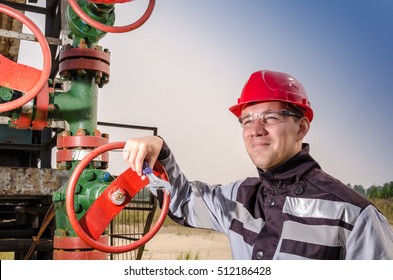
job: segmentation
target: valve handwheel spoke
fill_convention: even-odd
[[[139,239],[129,244],[121,246],[112,246],[101,243],[97,240],[110,222],[118,212],[120,212],[131,198],[141,189],[148,184],[148,179],[143,180],[132,170],[128,169],[113,181],[103,193],[96,199],[82,218],[78,221],[74,208],[74,195],[77,182],[83,171],[93,159],[105,152],[115,149],[121,149],[125,147],[125,142],[113,142],[97,147],[81,160],[74,170],[69,180],[66,192],[66,209],[69,220],[76,234],[88,245],[98,250],[109,253],[122,253],[134,250],[145,244],[156,234],[163,224],[169,208],[170,194],[164,192],[163,202],[160,215],[157,221],[146,234]],[[111,201],[110,196],[118,187],[116,186],[120,186],[127,199],[117,205]],[[165,169],[160,164],[156,164],[155,168],[157,173],[162,177],[167,180]]]
[[[5,87],[23,92],[25,94],[19,98],[12,101],[0,104],[0,112],[4,112],[16,109],[24,105],[37,96],[44,87],[48,81],[51,69],[51,55],[48,43],[45,37],[36,24],[19,11],[1,3],[0,5],[0,12],[18,20],[29,28],[39,42],[42,51],[44,63],[42,72],[36,69],[25,65],[16,63],[1,55],[0,56],[0,85]]]
[[[155,4],[156,0],[150,0],[147,8],[144,14],[135,22],[128,25],[120,26],[110,26],[99,22],[95,20],[85,13],[79,5],[76,0],[68,0],[69,4],[75,13],[85,22],[91,26],[99,30],[109,33],[123,33],[131,31],[136,29],[143,25],[147,21],[151,15],[153,11]],[[111,1],[107,2],[108,3]],[[112,1],[115,2],[117,1]]]

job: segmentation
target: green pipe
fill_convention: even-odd
[[[78,181],[78,184],[75,189],[74,210],[78,218],[79,219],[85,215],[90,206],[110,184],[113,180],[113,178],[107,171],[92,169],[85,169],[82,173]],[[75,237],[77,236],[70,223],[66,211],[65,203],[66,193],[66,186],[64,186],[54,193],[52,197],[55,206],[56,226],[55,235],[59,237]]]
[[[69,30],[68,35],[69,38],[73,39],[74,47],[78,46],[81,39],[87,40],[89,47],[93,46],[101,39],[107,34],[102,31],[92,27],[79,18],[79,16],[74,12],[69,5],[66,12],[66,19],[68,23]],[[95,20],[106,25],[113,26],[115,22],[114,5],[98,4],[93,3],[84,1],[78,1],[80,6],[86,14]]]
[[[52,97],[54,106],[50,116],[51,119],[64,120],[69,124],[71,135],[76,135],[77,131],[82,129],[85,135],[93,135],[97,127],[97,115],[98,87],[94,72],[81,69],[70,71],[65,78],[71,87],[65,92],[55,92]],[[94,169],[89,166],[83,172],[76,188],[74,200],[75,210],[78,218],[82,217],[93,202],[111,182],[112,178],[106,171]],[[68,37],[73,40],[72,48],[80,48],[84,47],[91,48],[95,47],[100,39],[107,34],[88,25],[80,19],[78,15],[68,6],[65,17],[68,25]],[[63,185],[58,191],[53,194],[53,200],[55,207],[55,211],[56,228],[55,235],[61,237],[76,236],[76,235],[70,224],[66,213],[65,204],[65,197],[67,185]],[[83,0],[78,2],[85,12],[94,19],[104,24],[113,26],[115,21],[114,6],[110,5],[94,4]],[[72,162],[70,172],[70,174],[78,162]]]
[[[51,114],[52,119],[53,118],[67,121],[70,126],[70,131],[72,135],[75,135],[78,129],[84,129],[87,135],[92,135],[97,127],[97,113],[98,91],[98,86],[95,82],[95,78],[90,75],[83,75],[75,76],[77,75],[71,77],[71,88],[66,92],[56,92],[54,95],[54,110]]]

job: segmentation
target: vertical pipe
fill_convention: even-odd
[[[98,92],[98,88],[94,78],[90,75],[71,76],[71,87],[68,92],[60,93],[56,93],[55,100],[55,105],[58,110],[56,115],[60,119],[66,120],[69,124],[71,133],[75,134],[78,129],[85,129],[87,133],[91,135],[97,127],[97,112]]]

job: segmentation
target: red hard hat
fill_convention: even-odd
[[[305,90],[301,83],[293,77],[285,73],[267,70],[261,70],[253,73],[248,80],[244,87],[237,104],[229,108],[232,113],[238,117],[240,117],[242,111],[249,103],[271,101],[280,101],[290,103],[294,105],[299,106],[305,109],[305,115],[309,120],[311,122],[313,118],[313,112]]]

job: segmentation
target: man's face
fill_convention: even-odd
[[[247,127],[243,127],[243,138],[248,154],[255,165],[259,168],[265,171],[277,166],[291,158],[301,150],[302,140],[309,128],[309,121],[305,118],[299,119],[295,117],[288,116],[284,116],[282,122],[264,126],[259,120],[254,121]],[[261,113],[269,111],[282,109],[287,110],[286,104],[282,102],[264,102],[251,105],[245,108],[242,113],[241,118],[251,113]]]

